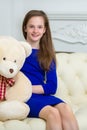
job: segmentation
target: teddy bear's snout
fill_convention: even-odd
[[[9,69],[9,72],[12,73],[15,71],[13,69]]]

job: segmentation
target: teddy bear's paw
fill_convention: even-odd
[[[0,102],[0,121],[5,121],[11,119],[15,119],[22,120],[22,119],[26,118],[29,113],[30,109],[27,105],[27,104],[24,103],[16,100],[12,101],[8,101]]]

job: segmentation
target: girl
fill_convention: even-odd
[[[56,59],[54,50],[52,42],[51,33],[47,16],[43,11],[39,10],[31,10],[26,14],[24,19],[22,28],[24,37],[28,43],[32,46],[32,54],[27,58],[23,67],[21,70],[31,81],[32,83],[32,96],[27,103],[30,107],[30,111],[29,116],[32,117],[38,117],[44,119],[46,122],[46,130],[79,130],[75,117],[71,109],[63,100],[53,96],[56,92],[57,88],[57,83],[56,64]]]

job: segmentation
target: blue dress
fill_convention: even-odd
[[[31,81],[32,85],[42,85],[42,86],[44,90],[44,94],[34,94],[33,92],[31,97],[26,103],[29,105],[30,109],[29,117],[38,117],[39,115],[40,110],[47,105],[49,105],[53,106],[62,102],[64,102],[64,101],[52,95],[56,93],[57,87],[57,83],[58,85],[57,81],[56,66],[54,62],[52,62],[50,66],[50,69],[47,73],[46,71],[46,76],[44,70],[40,67],[37,57],[37,52],[40,51],[36,49],[32,49],[32,54],[28,57],[27,57],[25,62],[21,70],[29,79]],[[47,80],[45,83],[44,80],[45,80],[47,79]]]

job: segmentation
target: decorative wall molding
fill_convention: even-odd
[[[69,43],[80,43],[84,45],[87,44],[87,23],[78,23],[80,24],[76,23],[78,24],[69,24],[64,27],[60,28],[57,30],[56,29],[54,33],[53,31],[53,39],[59,40],[57,39],[62,40]]]
[[[87,15],[86,11],[85,13],[74,13],[70,12],[72,13],[68,12],[70,13],[52,13],[48,14],[48,15],[50,22],[54,22],[55,20],[56,28],[52,30],[53,41],[54,40],[59,40],[69,43],[79,43],[84,45],[87,44]],[[56,27],[58,26],[58,22],[61,21],[61,25],[62,23],[61,27]],[[67,21],[67,24],[65,25],[64,26],[62,22],[66,21]],[[74,21],[75,22],[70,22],[70,21]]]
[[[53,21],[58,20],[81,20],[79,21],[83,20],[87,20],[87,12],[50,12],[48,13],[47,13],[50,20],[55,20]]]

